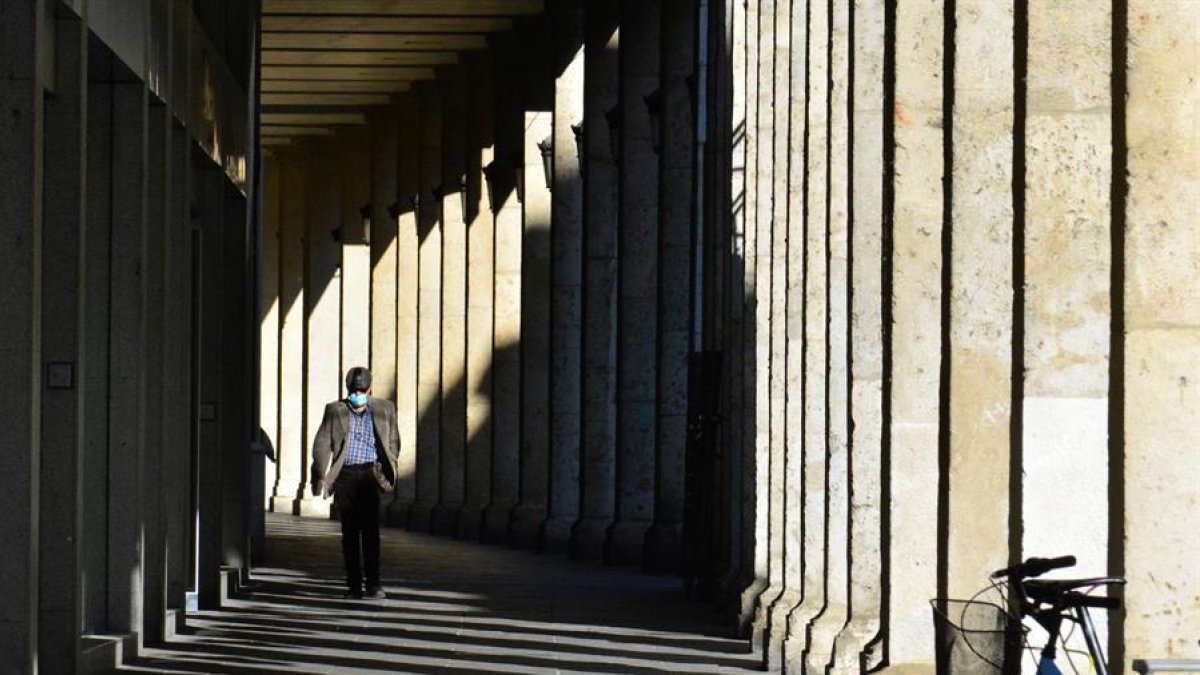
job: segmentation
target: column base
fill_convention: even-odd
[[[429,533],[432,531],[433,517],[433,512],[437,504],[418,500],[410,507],[407,525],[407,530],[416,532]]]
[[[413,502],[407,502],[397,499],[395,499],[386,506],[382,521],[386,527],[404,528],[408,525],[409,513]]]
[[[612,524],[611,517],[604,516],[600,517],[585,517],[577,521],[572,528],[570,546],[570,556],[575,559],[584,560],[602,560],[604,552],[604,547],[608,530]]]
[[[313,497],[307,497],[293,500],[293,514],[305,518],[315,518],[330,519],[332,516],[332,500]]]
[[[678,523],[661,522],[656,523],[647,531],[644,543],[644,566],[646,571],[652,573],[678,573],[682,566],[682,525]]]
[[[508,542],[512,509],[512,505],[504,504],[492,504],[484,510],[480,541],[489,544],[504,544]]]
[[[477,504],[465,504],[459,511],[457,517],[457,531],[454,535],[460,539],[471,541],[478,541],[481,537],[485,506]]]
[[[520,548],[537,548],[543,525],[546,519],[546,508],[528,505],[518,505],[512,512],[509,530],[509,543]]]
[[[640,565],[643,560],[643,545],[647,531],[651,524],[648,520],[622,520],[614,523],[608,530],[604,552],[604,560],[606,564],[623,565]]]
[[[456,535],[458,527],[458,518],[461,504],[448,504],[440,503],[433,508],[431,516],[431,523],[430,532],[435,535]]]
[[[767,620],[763,636],[763,647],[764,663],[768,671],[784,669],[785,664],[784,644],[787,637],[787,619],[801,599],[800,593],[796,589],[786,588],[767,611]]]
[[[544,521],[540,537],[539,550],[548,553],[565,553],[570,550],[572,529],[576,521],[576,516],[572,515],[550,517]]]
[[[286,513],[294,515],[294,507],[297,500],[296,496],[273,496],[268,499],[268,511],[275,513]]]

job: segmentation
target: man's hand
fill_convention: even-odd
[[[324,497],[324,492],[325,480],[322,478],[317,478],[313,480],[312,489],[314,496],[320,497]]]

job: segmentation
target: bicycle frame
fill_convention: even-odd
[[[1046,645],[1042,648],[1037,669],[1037,675],[1062,675],[1062,671],[1056,665],[1057,644],[1061,633],[1061,626],[1065,615],[1061,609],[1052,608],[1044,610],[1035,610],[1028,613],[1049,633]],[[1096,675],[1108,675],[1108,668],[1096,630],[1088,608],[1083,605],[1072,605],[1074,621],[1080,625]]]

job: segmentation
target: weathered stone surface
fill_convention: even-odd
[[[414,200],[419,190],[419,152],[414,150],[420,147],[419,100],[411,93],[400,101],[398,116],[398,147],[406,150],[399,155],[397,168],[396,205],[399,211],[396,233],[397,262],[396,285],[396,404],[401,447],[395,496],[388,506],[387,522],[391,525],[402,526],[408,523],[408,510],[416,498],[417,431],[419,416],[417,392],[418,376],[418,319],[419,285],[418,281],[420,237]]]
[[[398,190],[399,121],[396,107],[389,107],[375,112],[371,119],[370,147],[370,271],[370,330],[369,367],[372,372],[374,395],[395,401],[398,397],[397,346],[398,241],[398,215],[393,216],[389,209],[400,204],[402,198]]]
[[[306,454],[304,391],[305,375],[305,309],[307,305],[304,268],[307,220],[306,213],[304,156],[290,151],[280,157],[280,187],[281,193],[279,309],[280,314],[279,359],[279,431],[275,442],[279,477],[271,500],[271,511],[285,513],[298,513],[305,486],[303,477],[307,475]]]
[[[1196,486],[1200,483],[1200,408],[1196,385],[1200,378],[1200,244],[1195,225],[1196,208],[1200,201],[1200,136],[1194,113],[1200,100],[1194,65],[1200,54],[1200,20],[1191,2],[1134,2],[1128,5],[1128,96],[1126,130],[1129,190],[1125,210],[1124,301],[1126,313],[1124,429],[1124,496],[1123,533],[1124,571],[1130,582],[1125,597],[1125,655],[1131,659],[1151,654],[1176,658],[1200,658],[1196,635],[1200,633],[1200,581],[1195,562],[1200,556],[1195,532],[1200,528]]]

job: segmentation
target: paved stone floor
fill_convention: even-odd
[[[339,531],[335,523],[268,514],[266,566],[255,569],[248,589],[220,610],[188,614],[186,632],[161,647],[148,648],[121,672],[192,673],[674,673],[755,671],[759,662],[744,640],[732,639],[708,604],[686,602],[678,578],[644,576],[629,570],[388,529],[383,534],[383,572],[386,601],[343,600]]]

